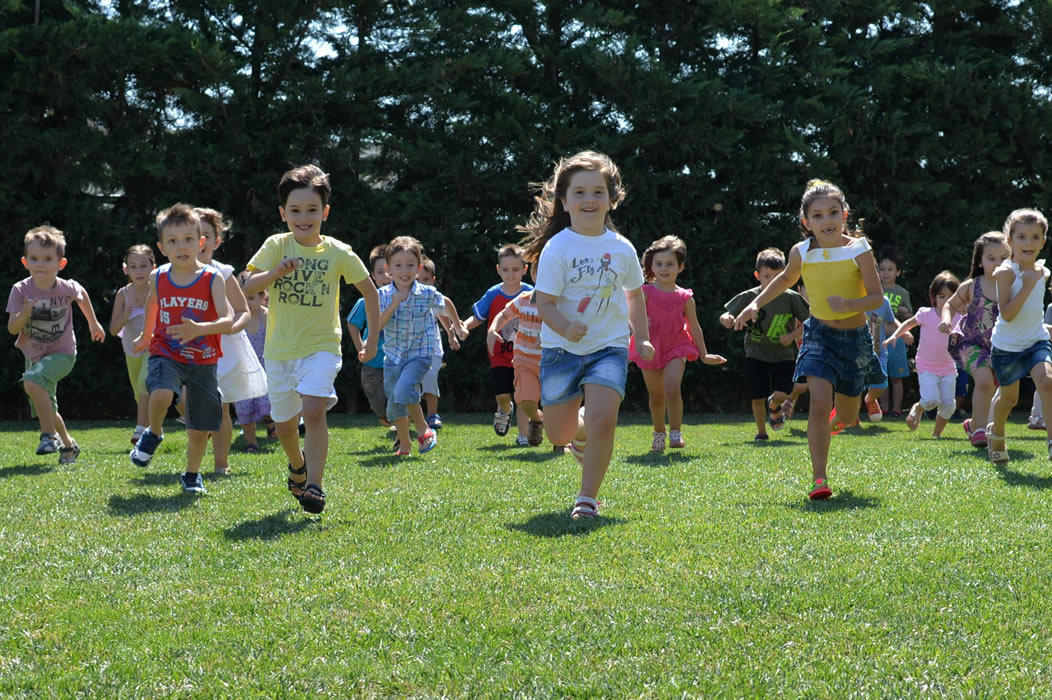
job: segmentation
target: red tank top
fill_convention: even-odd
[[[217,317],[211,291],[213,279],[220,274],[216,268],[206,265],[192,282],[185,286],[175,285],[169,275],[171,263],[158,267],[157,278],[158,318],[149,348],[150,354],[163,356],[187,364],[215,364],[221,355],[220,334],[200,336],[185,344],[168,335],[167,326],[180,324],[184,318],[200,322],[215,321]]]

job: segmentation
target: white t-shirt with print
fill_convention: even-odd
[[[608,229],[598,236],[585,236],[566,228],[550,239],[541,252],[537,268],[536,290],[558,297],[557,307],[566,318],[583,322],[589,327],[584,337],[575,344],[546,325],[542,325],[540,339],[542,348],[560,348],[577,355],[587,355],[607,347],[628,347],[631,333],[625,292],[640,288],[644,280],[639,260],[633,244],[622,235]]]

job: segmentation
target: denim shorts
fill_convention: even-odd
[[[890,375],[888,366],[889,360],[889,352],[878,353],[878,361],[880,362],[881,368],[885,372],[885,377],[883,381],[868,385],[869,388],[876,389],[887,389],[889,385],[889,381]]]
[[[808,376],[820,377],[832,383],[835,392],[848,396],[860,396],[865,386],[882,384],[887,378],[874,351],[872,337],[867,325],[851,329],[840,329],[828,326],[812,316],[804,324],[804,335],[797,360],[795,382],[804,382]]]
[[[407,406],[420,403],[422,391],[422,380],[431,368],[433,359],[431,355],[407,358],[396,364],[385,356],[384,373],[384,392],[387,396],[386,419],[392,422],[409,415]]]
[[[582,395],[585,383],[605,386],[615,390],[624,399],[628,365],[628,349],[623,347],[608,347],[583,356],[571,353],[561,348],[542,348],[540,371],[541,395],[542,405],[546,406],[564,403]]]
[[[1029,374],[1032,368],[1043,362],[1052,364],[1052,343],[1046,339],[1038,342],[1023,351],[1016,352],[1000,350],[994,346],[991,356],[991,363],[996,379],[1000,385],[1005,386],[1013,384]]]
[[[180,362],[164,356],[150,355],[148,362],[147,387],[150,391],[167,390],[178,396],[185,385],[186,391],[186,408],[185,419],[187,429],[202,431],[218,431],[221,423],[222,409],[222,402],[218,387],[216,364],[194,364]]]

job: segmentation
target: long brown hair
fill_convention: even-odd
[[[530,183],[531,189],[538,192],[534,199],[534,209],[525,225],[516,226],[516,230],[526,234],[520,243],[524,249],[523,260],[528,263],[536,262],[546,243],[557,233],[570,225],[570,218],[563,206],[562,200],[566,195],[570,179],[578,171],[600,171],[606,180],[611,211],[622,202],[626,194],[619,170],[612,160],[604,154],[592,151],[583,151],[569,157],[561,159],[556,163],[552,176],[543,183]],[[604,226],[616,231],[608,211]]]

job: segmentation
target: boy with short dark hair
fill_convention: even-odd
[[[768,440],[764,419],[769,422],[773,430],[780,430],[784,423],[783,404],[793,390],[796,350],[793,340],[798,335],[794,321],[804,322],[810,315],[809,306],[796,291],[787,290],[763,307],[745,334],[746,374],[753,414],[757,429],[755,441]],[[727,328],[733,328],[735,318],[785,267],[785,257],[781,250],[769,247],[757,255],[754,276],[759,282],[759,286],[741,292],[724,305],[727,311],[720,316],[720,324]]]
[[[339,278],[353,284],[364,298],[367,324],[376,329],[379,315],[376,289],[363,262],[346,243],[321,234],[321,227],[331,210],[328,202],[331,191],[328,175],[315,165],[304,165],[285,172],[278,185],[280,218],[288,224],[289,233],[270,235],[246,266],[252,274],[243,285],[246,295],[270,288],[266,339],[264,350],[272,417],[288,461],[288,489],[307,513],[320,513],[324,509],[326,496],[322,484],[329,443],[326,412],[338,402],[333,382],[342,365],[339,308]],[[376,355],[378,334],[369,336],[358,356],[363,363]],[[298,425],[301,413],[305,424],[304,447],[300,448]]]
[[[377,348],[375,356],[371,359],[361,363],[360,375],[362,389],[372,410],[382,426],[387,427],[391,424],[386,419],[387,400],[383,386],[383,365],[384,359],[383,346],[384,340],[382,331],[377,331]],[[346,318],[347,329],[357,354],[364,349],[364,339],[368,338],[372,331],[367,324],[365,302],[364,297],[358,299]],[[386,269],[385,244],[374,246],[368,257],[368,263],[372,280],[377,290],[389,283],[390,279]]]
[[[24,254],[21,261],[31,276],[14,284],[9,295],[7,310],[9,314],[8,331],[17,337],[15,344],[25,355],[25,369],[21,381],[39,420],[41,433],[36,455],[59,453],[59,464],[74,464],[81,450],[68,431],[57,409],[57,383],[71,372],[76,360],[76,342],[73,330],[71,306],[76,303],[88,322],[92,340],[101,341],[106,335],[97,319],[88,292],[74,280],[58,278],[58,273],[66,267],[64,232],[52,226],[40,226],[30,230],[24,237]]]
[[[146,386],[149,392],[149,427],[143,432],[129,456],[134,465],[146,467],[163,439],[163,422],[173,398],[185,389],[187,449],[187,467],[180,479],[184,492],[196,494],[205,492],[199,471],[209,434],[220,429],[222,403],[218,387],[216,368],[221,353],[220,335],[230,331],[232,315],[227,302],[225,281],[217,268],[200,262],[197,256],[203,241],[199,216],[190,205],[177,204],[157,214],[158,248],[170,261],[150,273],[143,334],[134,343],[135,352],[150,349]]]
[[[528,267],[523,260],[523,249],[515,244],[506,244],[499,249],[496,268],[502,280],[500,284],[492,286],[472,307],[473,314],[464,323],[468,330],[483,325],[488,327],[504,307],[524,291],[533,291],[533,285],[521,282]],[[513,398],[514,386],[514,340],[517,330],[518,322],[514,320],[503,327],[500,341],[492,345],[492,350],[488,352],[491,369],[491,384],[497,403],[493,426],[497,435],[503,436],[507,434],[514,408]],[[529,417],[523,412],[519,412],[517,419],[519,435],[523,440],[527,439]]]
[[[913,315],[910,293],[897,282],[902,273],[905,263],[903,253],[893,245],[882,249],[877,257],[878,273],[885,296],[889,302],[892,313],[898,321],[905,321]],[[881,397],[882,412],[894,417],[901,417],[904,387],[903,380],[911,375],[907,357],[907,346],[913,343],[913,335],[903,336],[904,343],[896,343],[887,349],[887,374],[890,391]]]

